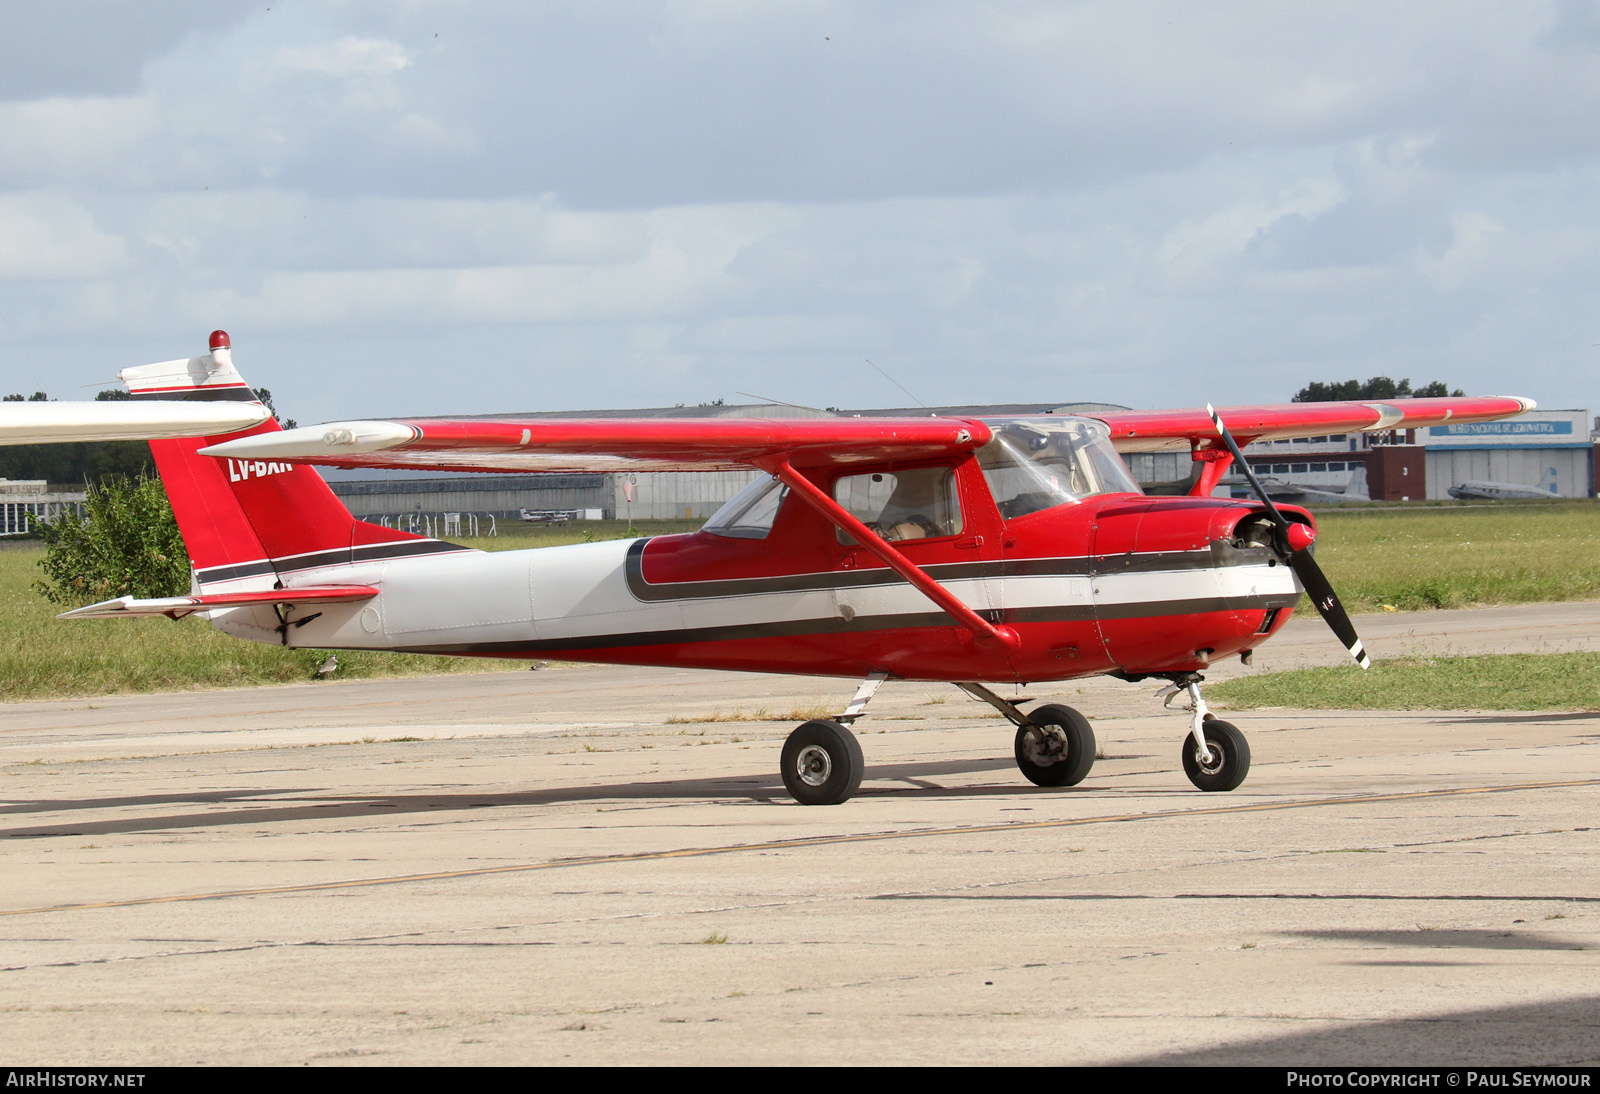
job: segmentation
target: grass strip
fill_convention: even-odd
[[[1579,653],[1420,657],[1380,660],[1366,673],[1353,665],[1296,670],[1239,678],[1206,687],[1207,700],[1222,709],[1281,708],[1371,710],[1445,710],[1600,711],[1600,653]]]
[[[295,649],[233,638],[215,630],[201,616],[175,621],[160,617],[64,621],[53,618],[63,607],[48,603],[31,586],[43,576],[37,564],[44,550],[35,540],[0,546],[0,701],[8,701],[249,686],[309,681],[329,654],[327,650]],[[459,541],[483,549],[513,549],[660,534],[697,528],[698,521],[644,522],[605,521],[551,527],[501,522],[502,535]],[[527,662],[484,658],[456,658],[371,651],[339,651],[336,680],[527,668]]]
[[[1351,611],[1407,610],[1600,598],[1600,507],[1590,500],[1471,506],[1431,506],[1319,510],[1318,559]],[[196,617],[175,623],[164,619],[56,621],[57,610],[31,590],[42,548],[35,542],[0,547],[0,701],[291,682],[310,679],[326,651],[295,651],[226,637]],[[490,550],[526,548],[692,531],[699,521],[577,522],[553,527],[501,520],[497,536],[457,540],[465,545]],[[367,652],[340,653],[340,679],[483,670],[522,663]],[[1418,708],[1545,709],[1597,709],[1592,665],[1585,684],[1572,668],[1574,698],[1542,704],[1490,695],[1473,700],[1457,689],[1453,697],[1416,704]],[[1235,705],[1309,706],[1302,696],[1255,699],[1241,691]],[[1212,694],[1272,678],[1256,677],[1210,688]],[[1388,689],[1369,706],[1402,707]],[[1362,703],[1343,701],[1323,705],[1362,708]],[[1313,670],[1358,675],[1354,669]],[[1391,676],[1374,672],[1374,682]]]
[[[1456,608],[1477,605],[1600,599],[1600,508],[1591,500],[1477,506],[1365,509],[1316,511],[1319,528],[1316,557],[1348,610],[1355,612]]]

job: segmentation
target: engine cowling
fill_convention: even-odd
[[[1092,591],[1099,625],[1108,656],[1129,674],[1200,670],[1214,660],[1252,648],[1285,623],[1302,591],[1286,561],[1289,547],[1262,506],[1219,499],[1199,498],[1153,498],[1105,509],[1096,521]],[[1291,527],[1305,526],[1305,545],[1315,536],[1315,525],[1303,510],[1288,509]]]

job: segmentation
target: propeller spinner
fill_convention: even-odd
[[[1339,599],[1309,550],[1315,535],[1305,524],[1289,521],[1276,507],[1251,470],[1238,445],[1212,405],[1207,403],[1207,411],[1226,447],[1279,530],[1279,541],[1289,565],[1320,614],[1362,669],[1370,669],[1370,659]]]

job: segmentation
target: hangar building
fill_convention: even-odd
[[[1570,498],[1595,497],[1594,445],[1590,437],[1588,410],[1540,410],[1513,419],[1493,422],[1442,424],[1418,430],[1417,442],[1426,450],[1427,498],[1445,498],[1450,487],[1469,480],[1484,480],[1545,488],[1553,496]]]

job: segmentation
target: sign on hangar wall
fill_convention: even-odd
[[[1587,409],[1568,410],[1538,410],[1514,419],[1493,422],[1451,423],[1430,426],[1417,432],[1417,441],[1429,449],[1584,447],[1591,445]]]

